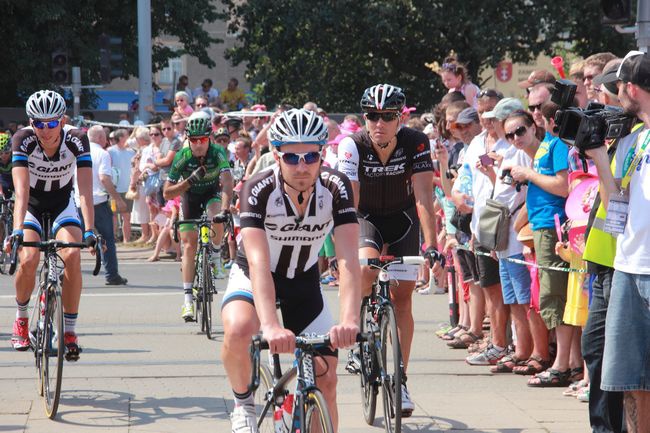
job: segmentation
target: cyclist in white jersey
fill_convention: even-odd
[[[335,430],[338,417],[336,405],[336,357],[338,348],[352,346],[358,332],[361,281],[357,247],[359,231],[350,181],[342,173],[321,166],[322,147],[327,140],[327,128],[318,114],[302,109],[293,109],[280,114],[268,132],[277,165],[254,176],[245,182],[240,201],[243,245],[232,268],[222,307],[224,334],[222,358],[235,399],[235,408],[231,416],[233,433],[257,433],[253,396],[248,392],[251,370],[248,347],[252,336],[261,330],[273,353],[288,353],[294,351],[294,336],[303,333],[330,334],[331,347],[320,351],[322,356],[315,358],[318,385],[326,398]],[[334,324],[322,295],[319,282],[318,253],[332,227],[336,241],[336,250],[340,274],[340,324]],[[279,322],[276,311],[276,298],[280,301],[283,325]]]
[[[26,104],[26,110],[31,125],[20,130],[12,138],[12,173],[15,190],[14,225],[12,233],[5,242],[5,250],[9,249],[16,238],[31,242],[41,240],[45,229],[43,216],[49,213],[52,230],[48,237],[67,242],[82,242],[81,225],[72,194],[75,172],[78,178],[81,210],[87,229],[83,234],[84,242],[93,246],[96,239],[94,232],[94,211],[92,193],[92,165],[88,138],[83,131],[65,124],[64,116],[66,108],[65,100],[58,93],[48,90],[41,90],[30,96]],[[79,248],[62,249],[59,253],[65,264],[63,283],[64,339],[67,360],[76,362],[81,351],[75,330],[82,285]],[[35,283],[35,278],[40,256],[38,249],[26,246],[20,250],[20,264],[15,278],[17,311],[11,343],[16,350],[25,350],[29,348],[27,308]]]

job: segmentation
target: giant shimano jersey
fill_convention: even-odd
[[[320,175],[315,184],[314,190],[308,200],[304,216],[300,218],[297,210],[284,189],[280,170],[277,166],[272,169],[262,171],[245,182],[240,201],[241,208],[240,215],[242,228],[253,227],[265,230],[269,245],[271,272],[284,277],[293,278],[305,272],[317,263],[318,255],[327,235],[333,228],[343,224],[351,223],[358,224],[351,185],[347,177],[338,171],[322,167]],[[243,270],[248,268],[244,249],[240,247],[236,262]]]
[[[48,157],[44,152],[32,127],[27,127],[20,130],[12,137],[12,163],[14,167],[25,167],[29,169],[30,194],[29,203],[37,207],[48,207],[55,204],[66,203],[70,200],[76,168],[92,167],[89,142],[86,133],[79,129],[69,125],[64,125],[62,129],[59,147],[52,157]]]
[[[415,202],[412,181],[412,175],[433,170],[429,141],[426,135],[410,128],[402,127],[397,134],[397,144],[385,166],[374,150],[368,131],[364,130],[343,139],[340,143],[338,149],[338,169],[352,181],[357,181],[360,185],[359,211],[373,215],[384,216],[399,212],[414,206]]]
[[[206,155],[200,159],[194,156],[189,146],[181,149],[176,155],[172,163],[166,180],[173,184],[178,183],[181,179],[187,179],[201,164],[206,168],[206,174],[202,179],[196,182],[190,187],[189,192],[193,194],[204,194],[211,191],[219,191],[219,175],[225,171],[229,171],[230,167],[227,159],[223,157],[223,153],[218,149],[217,145],[211,143],[208,148]]]

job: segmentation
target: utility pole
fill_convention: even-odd
[[[152,69],[151,8],[151,0],[138,0],[137,4],[138,38],[139,78],[139,104],[138,115],[140,120],[147,124],[149,121],[151,114],[144,108],[148,106],[153,106]]]
[[[636,34],[639,50],[647,53],[650,46],[650,3],[646,0],[638,0],[637,17],[637,30]]]
[[[81,82],[81,74],[79,66],[72,66],[72,81],[71,85],[73,96],[73,113],[74,117],[79,116],[80,112],[80,103],[81,87],[82,89]]]

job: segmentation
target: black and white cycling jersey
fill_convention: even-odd
[[[303,217],[299,217],[296,209],[284,189],[279,167],[277,167],[259,173],[246,182],[241,197],[241,228],[256,227],[266,231],[270,249],[271,271],[275,274],[289,278],[293,278],[309,269],[316,264],[319,252],[328,233],[336,226],[349,223],[357,223],[357,219],[350,182],[345,175],[335,170],[323,167],[308,202],[307,209]],[[237,258],[237,264],[246,270],[247,264],[244,248],[241,248]]]

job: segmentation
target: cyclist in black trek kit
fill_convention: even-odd
[[[421,220],[424,239],[428,247],[425,254],[437,274],[442,257],[434,247],[436,240],[433,206],[433,169],[428,136],[409,128],[400,126],[402,109],[405,105],[405,96],[400,88],[386,84],[379,84],[366,89],[360,102],[366,121],[366,128],[342,140],[339,145],[338,152],[339,169],[351,179],[360,225],[359,258],[374,258],[384,254],[399,256],[410,256],[419,255],[419,233]],[[399,281],[399,286],[391,288],[391,299],[394,305],[405,372],[408,364],[414,329],[411,298],[417,277],[415,267],[401,266],[390,266],[391,275]],[[378,273],[365,265],[362,269],[362,285],[365,297],[370,294],[371,286]],[[414,407],[404,383],[402,389],[402,417],[410,416]]]
[[[304,109],[292,109],[279,114],[268,133],[277,164],[246,181],[240,198],[243,245],[231,270],[227,289],[222,302],[222,316],[224,327],[222,358],[235,399],[235,407],[231,416],[233,433],[257,433],[254,400],[247,388],[252,374],[248,349],[252,336],[261,329],[272,353],[289,353],[295,349],[295,335],[303,333],[330,334],[332,348],[318,349],[322,356],[315,358],[317,383],[327,402],[333,425],[336,431],[338,416],[336,405],[336,348],[352,346],[359,331],[360,285],[360,270],[356,245],[359,231],[349,179],[339,172],[321,166],[322,147],[326,142],[328,131],[320,116]],[[335,326],[322,295],[317,261],[319,251],[333,227],[336,240],[336,250],[340,274],[340,324]],[[279,323],[276,312],[276,298],[280,300],[284,327]]]
[[[84,242],[92,247],[97,239],[92,228],[94,224],[94,211],[92,193],[92,166],[88,137],[79,129],[66,125],[64,117],[66,105],[62,96],[50,90],[41,90],[30,96],[26,104],[26,112],[30,119],[30,126],[19,130],[12,138],[12,173],[15,190],[14,227],[12,234],[5,240],[5,250],[9,249],[15,238],[30,242],[40,242],[44,228],[43,214],[50,214],[52,229],[51,237],[66,242],[82,242],[81,225],[72,194],[75,172],[78,179],[81,210],[87,229],[83,234]],[[75,329],[82,287],[80,250],[76,248],[66,248],[58,252],[65,264],[63,283],[64,339],[67,360],[76,362],[81,351]],[[15,276],[17,312],[12,339],[13,348],[20,351],[29,349],[27,308],[35,283],[35,278],[40,256],[38,248],[23,247],[20,252],[20,265]]]

